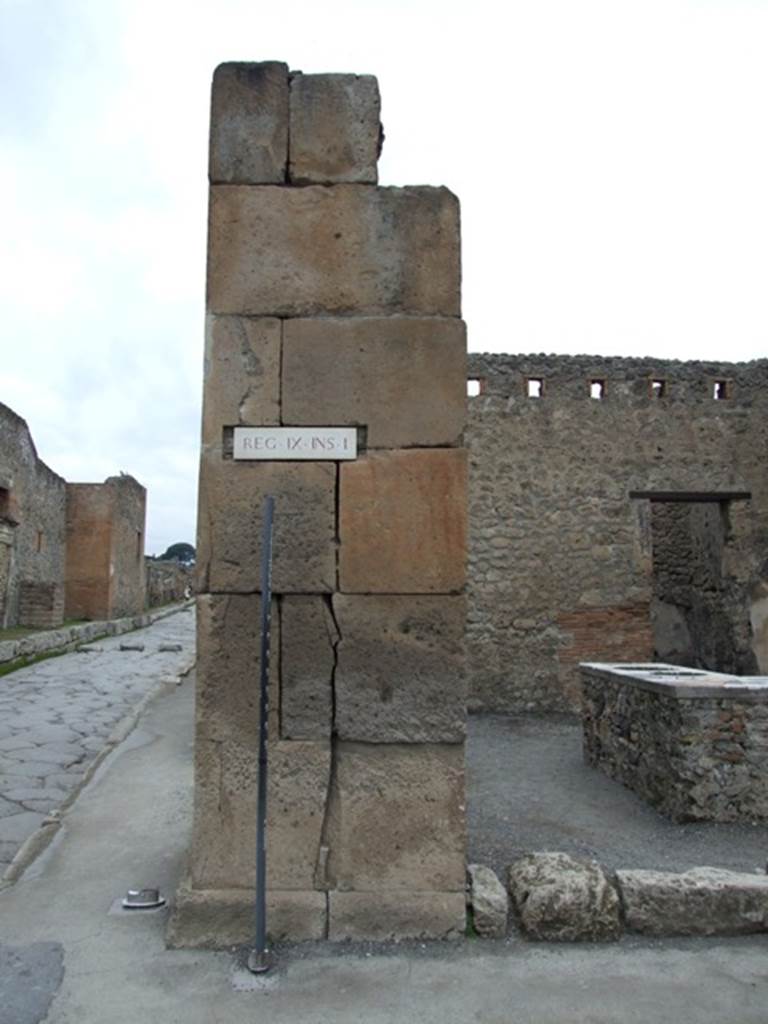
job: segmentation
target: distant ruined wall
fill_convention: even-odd
[[[682,620],[697,634],[706,660],[728,661],[703,667],[768,673],[768,361],[726,364],[619,358],[471,354],[467,377],[480,382],[481,393],[469,399],[470,505],[468,657],[471,707],[505,711],[574,709],[579,700],[577,661],[632,661],[653,659],[656,641]],[[673,535],[660,524],[678,515],[681,543],[698,550],[698,577],[685,582],[686,593],[707,592],[697,610],[684,612],[685,601],[661,608],[665,558],[668,584]],[[752,498],[672,507],[629,495],[634,492],[750,493]],[[720,640],[703,644],[715,621]],[[685,561],[678,544],[677,568]]]
[[[66,605],[66,617],[71,618],[105,619],[141,613],[145,604],[146,582],[144,563],[144,543],[146,490],[130,476],[123,475],[109,478],[102,484],[79,483],[67,485]]]
[[[152,608],[183,599],[188,590],[192,591],[194,582],[193,575],[195,570],[172,560],[146,559],[147,593],[147,607]]]
[[[62,623],[65,528],[65,481],[46,466],[38,456],[26,422],[9,408],[0,403],[0,628],[22,625],[54,628]]]
[[[107,483],[113,490],[113,508],[111,592],[111,617],[120,617],[140,613],[146,605],[146,574],[144,553],[146,520],[146,489],[130,475],[124,474],[108,478]]]

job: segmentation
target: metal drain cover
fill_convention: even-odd
[[[129,889],[125,897],[122,901],[123,908],[140,910],[145,909],[153,909],[164,905],[166,901],[157,888],[144,888],[142,889]]]

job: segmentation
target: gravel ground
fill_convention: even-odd
[[[467,758],[469,861],[488,864],[500,873],[516,858],[529,851],[557,850],[598,860],[605,868],[643,868],[678,871],[702,865],[754,872],[765,872],[768,855],[768,825],[674,824],[656,812],[632,792],[583,763],[581,748],[581,728],[579,720],[563,717],[476,715],[469,718]]]

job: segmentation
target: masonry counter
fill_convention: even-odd
[[[673,821],[768,822],[768,677],[741,677],[659,663],[629,664],[581,663],[583,746],[585,762],[628,787]]]

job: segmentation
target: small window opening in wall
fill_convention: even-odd
[[[44,534],[42,530],[37,530],[36,535],[36,551],[40,553],[43,549]]]
[[[140,560],[142,555],[142,531],[137,529],[136,534],[136,556],[137,560]]]
[[[590,397],[593,399],[600,400],[605,397],[605,381],[601,379],[592,379],[590,383]]]
[[[530,398],[540,398],[543,396],[544,386],[544,380],[541,378],[527,378],[527,396]]]
[[[731,382],[726,380],[715,380],[713,386],[713,396],[714,400],[725,400],[731,398]]]
[[[483,393],[485,389],[485,381],[478,378],[469,378],[467,381],[467,397],[475,397]]]
[[[650,393],[652,398],[660,398],[665,397],[667,388],[666,387],[666,380],[655,378],[650,381]]]

